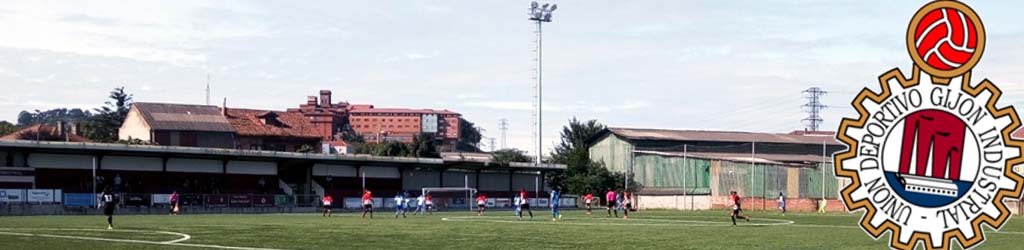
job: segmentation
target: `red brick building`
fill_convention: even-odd
[[[460,138],[460,114],[446,110],[394,108],[377,108],[372,105],[352,105],[346,102],[332,102],[332,93],[328,90],[321,90],[318,96],[308,96],[306,103],[285,111],[243,109],[200,105],[138,102],[134,104],[119,132],[121,139],[139,139],[159,145],[211,147],[296,152],[304,146],[312,147],[315,152],[328,151],[340,153],[352,152],[348,144],[342,140],[343,131],[352,131],[363,136],[367,142],[397,141],[410,144],[423,133],[433,133],[435,140],[442,142],[442,150],[452,150]]]
[[[319,97],[315,96],[311,96],[307,97],[307,102],[297,108],[288,109],[288,113],[297,113],[306,117],[309,122],[313,125],[315,130],[322,138],[324,142],[335,141],[340,141],[340,136],[343,129],[348,123],[348,103],[344,102],[332,103],[332,92],[329,90],[321,90]]]
[[[459,124],[460,114],[446,110],[418,109],[392,108],[377,108],[372,105],[352,105],[349,111],[350,115],[349,121],[355,131],[363,136],[368,141],[399,141],[407,143],[413,142],[414,138],[425,132],[432,132],[431,124],[436,123],[436,130],[435,139],[443,141],[443,145],[453,145],[459,140]]]
[[[461,114],[446,110],[394,108],[377,108],[373,105],[359,104],[355,105],[344,102],[333,103],[331,90],[321,90],[318,96],[309,96],[306,103],[288,111],[303,114],[316,128],[327,144],[335,143],[341,140],[340,134],[347,126],[353,131],[361,135],[369,142],[392,141],[398,141],[411,144],[417,136],[426,132],[435,133],[435,139],[441,141],[445,148],[452,148],[459,140],[459,129]]]

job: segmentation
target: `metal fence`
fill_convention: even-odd
[[[745,197],[776,199],[782,193],[791,198],[808,198],[819,199],[823,197],[831,199],[837,198],[840,181],[834,175],[834,170],[831,163],[820,163],[812,165],[781,165],[730,161],[643,154],[637,154],[633,166],[635,180],[646,190],[666,191],[678,194],[695,195],[727,195],[733,190]]]
[[[179,204],[184,208],[248,208],[271,207],[312,207],[320,205],[320,196],[314,195],[283,195],[261,194],[179,194]],[[99,199],[100,194],[88,193],[62,193],[58,190],[51,191],[52,200],[40,202],[45,197],[40,191],[31,189],[18,192],[12,192],[8,189],[1,193],[8,197],[1,203],[14,204],[61,204],[66,207],[96,207]],[[169,207],[171,194],[152,194],[124,193],[115,195],[120,207]],[[33,197],[33,190],[37,193]]]
[[[746,197],[776,199],[780,193],[792,198],[807,198],[818,199],[823,198],[834,199],[838,197],[839,180],[834,176],[834,170],[831,163],[818,164],[808,167],[742,163],[722,161],[721,167],[718,171],[718,184],[715,190],[717,194],[727,194],[733,190]]]
[[[677,157],[666,157],[655,155],[636,155],[634,165],[634,178],[642,185],[646,188],[665,190],[679,190],[677,192],[694,195],[706,195],[711,193],[710,182],[710,177],[711,161],[700,159]]]

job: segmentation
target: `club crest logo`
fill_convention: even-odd
[[[841,196],[850,211],[865,210],[860,225],[869,235],[877,239],[886,231],[891,232],[890,246],[901,249],[911,249],[919,244],[927,249],[949,249],[954,242],[965,248],[975,247],[985,240],[982,223],[999,230],[1011,216],[1002,199],[1020,197],[1024,179],[1013,171],[1013,166],[1023,162],[1020,149],[1024,142],[1012,139],[1009,134],[1021,124],[1013,107],[996,108],[1002,91],[987,79],[972,83],[971,69],[979,62],[985,47],[985,32],[981,20],[969,6],[955,1],[936,1],[923,6],[911,19],[906,36],[907,48],[914,65],[908,79],[898,68],[879,76],[880,92],[863,89],[852,103],[860,116],[842,120],[837,138],[849,148],[835,155],[836,177],[851,179],[850,184],[841,190]]]

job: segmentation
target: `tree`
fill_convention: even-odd
[[[531,157],[527,156],[525,151],[520,150],[516,149],[500,149],[502,150],[497,150],[492,153],[494,162],[502,165],[506,165],[512,162],[530,162],[533,160]]]
[[[419,157],[436,158],[440,157],[437,146],[437,141],[433,138],[432,134],[426,133],[421,133],[418,137],[414,138],[414,142],[408,146],[410,147],[409,152],[411,157]]]
[[[440,156],[438,152],[437,143],[431,134],[423,133],[414,139],[414,143],[408,144],[396,141],[374,142],[360,144],[357,148],[356,154],[367,154],[377,156],[406,157],[437,158]]]
[[[342,134],[342,140],[347,143],[356,145],[363,144],[366,142],[364,137],[358,133],[349,125],[344,125],[341,132]]]
[[[482,151],[477,147],[482,138],[482,134],[479,128],[476,127],[474,123],[462,118],[459,118],[459,140],[456,146],[456,151],[473,152],[478,152]]]
[[[6,121],[0,121],[0,136],[3,136],[17,131],[21,129],[21,127],[17,126]]]
[[[132,100],[132,95],[127,93],[124,87],[118,87],[111,91],[109,95],[110,101],[105,102],[106,106],[95,109],[96,115],[89,119],[83,129],[84,135],[94,142],[116,142],[118,139],[118,131],[129,111]]]
[[[584,122],[579,121],[574,117],[569,121],[569,125],[563,128],[561,132],[561,142],[555,147],[555,151],[552,155],[552,159],[556,162],[577,168],[573,172],[584,170],[580,168],[590,162],[587,140],[596,135],[606,128],[606,127],[595,120],[591,120]]]
[[[92,115],[89,111],[85,111],[78,109],[56,108],[58,109],[53,109],[44,111],[36,110],[33,112],[23,111],[18,114],[18,124],[21,126],[28,126],[38,124],[51,124],[60,121],[68,123],[73,123],[89,119]]]
[[[23,126],[33,124],[34,122],[34,118],[32,114],[27,111],[24,111],[24,110],[19,113],[17,123],[18,121],[18,124]]]
[[[379,143],[373,142],[364,144],[357,150],[356,154],[367,154],[377,156],[407,157],[409,153],[408,147],[403,143],[394,141],[388,141]]]
[[[561,140],[552,154],[552,158],[555,163],[568,165],[566,171],[546,176],[549,186],[562,188],[567,193],[581,194],[601,192],[609,187],[620,191],[624,186],[625,173],[610,172],[602,162],[594,162],[589,157],[587,140],[597,135],[606,127],[595,120],[583,122],[574,118],[561,130]],[[630,191],[640,190],[639,185],[630,185]],[[631,184],[636,183],[630,179]]]

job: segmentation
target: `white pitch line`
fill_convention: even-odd
[[[1006,231],[992,231],[989,233],[1004,234],[1020,235],[1024,235],[1024,232],[1020,232]]]
[[[684,226],[688,225],[697,226],[728,226],[729,222],[682,220],[650,219],[637,218],[632,220],[660,221],[669,222],[683,222],[681,223],[658,223],[654,224],[650,223],[608,223],[576,222],[536,223],[543,225],[555,225],[559,224],[580,225],[610,225],[657,226]],[[829,225],[813,224],[799,224],[792,221],[788,221],[779,219],[759,218],[759,220],[765,220],[778,221],[782,223],[747,223],[738,225],[757,226],[780,226],[799,227],[822,228],[857,229],[862,229],[858,226]],[[441,219],[444,221],[454,221],[471,222],[475,221],[484,222],[513,223],[530,223],[526,221],[491,219],[486,219],[470,216],[462,217],[445,217]],[[1024,232],[1008,231],[988,231],[985,233],[1016,235],[1024,235]],[[597,219],[613,220],[613,218],[593,218]],[[657,217],[668,218],[668,216],[652,216]],[[544,222],[547,220],[540,220],[537,222]],[[699,217],[702,218],[714,218],[712,217]],[[724,225],[715,225],[717,224],[726,224]]]
[[[853,229],[862,229],[858,226],[851,226],[831,225],[809,224],[791,224],[786,226],[797,227],[805,227],[828,228],[832,228]],[[1024,232],[1008,231],[987,231],[986,233],[1002,234],[1019,235],[1024,235]]]
[[[689,225],[712,226],[731,226],[729,222],[708,221],[694,220],[675,220],[653,219],[635,218],[628,221],[647,221],[676,222],[674,223],[605,223],[585,222],[561,221],[554,223],[535,223],[543,225],[556,225],[560,224],[573,225],[613,225],[636,226],[682,226]],[[507,220],[483,218],[472,216],[463,216],[461,217],[444,217],[441,221],[450,221],[473,222],[477,221],[482,222],[513,223],[530,223],[531,220],[524,221],[514,220]],[[769,226],[786,225],[794,223],[793,221],[780,220],[774,219],[760,219],[762,220],[779,221],[776,223],[744,223],[739,225],[748,226]],[[613,220],[618,220],[611,218],[596,218],[594,219]],[[540,222],[546,222],[545,218],[537,221]]]
[[[128,243],[162,245],[207,248],[222,249],[245,250],[279,250],[277,249],[263,248],[241,247],[202,244],[182,243],[181,242],[191,239],[190,235],[175,232],[163,231],[124,230],[81,229],[72,229],[20,228],[0,228],[0,235],[5,235],[29,237],[42,237],[66,239],[102,241]],[[150,241],[142,240],[120,239],[101,238],[97,237],[58,235],[50,234],[28,233],[4,232],[12,230],[42,230],[65,231],[102,231],[125,232],[160,234],[168,234],[182,236],[182,238],[168,241]]]
[[[216,245],[199,244],[185,243],[168,243],[162,245],[183,246],[189,247],[208,248],[224,249],[245,250],[279,250],[281,249],[263,248],[241,247],[224,246]]]
[[[183,236],[183,237],[178,239],[167,241],[162,242],[160,243],[171,244],[189,240],[191,239],[191,236],[187,234],[173,232],[163,231],[158,231],[162,233],[177,234]]]
[[[0,230],[9,231],[27,230],[48,231],[97,231],[124,232],[146,234],[163,234],[179,236],[182,237],[177,239],[166,241],[160,243],[176,243],[184,241],[191,239],[190,235],[182,233],[166,231],[158,231],[136,230],[127,230],[121,229],[115,230],[93,229],[85,229],[63,228],[0,228]]]

